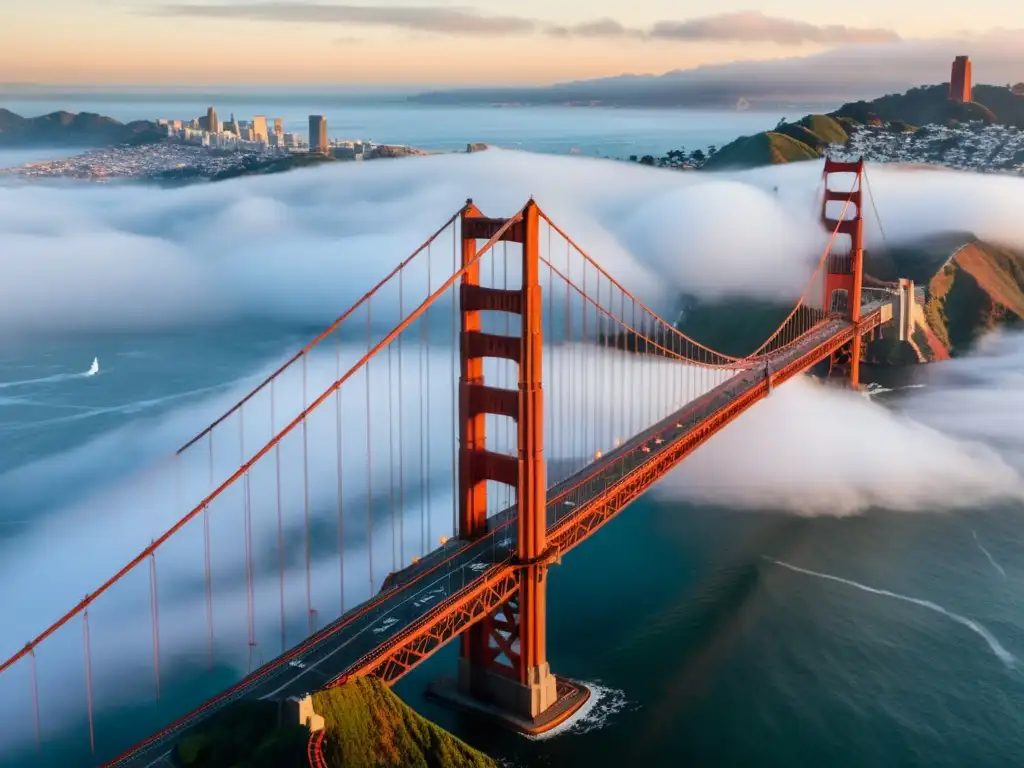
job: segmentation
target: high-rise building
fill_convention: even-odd
[[[949,100],[968,103],[972,101],[972,65],[968,56],[957,56],[953,62],[948,96]]]
[[[212,133],[218,133],[220,130],[220,124],[218,120],[217,114],[213,106],[209,106],[207,113],[207,122],[208,130]]]
[[[283,128],[283,118],[275,118],[273,123],[274,125],[274,132],[279,135],[281,135],[284,133]]]
[[[261,140],[266,141],[268,136],[267,123],[266,117],[262,115],[258,115],[253,118],[252,128],[253,140]]]
[[[318,152],[326,154],[329,150],[326,117],[318,115],[309,115],[309,152]]]

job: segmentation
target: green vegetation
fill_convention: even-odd
[[[324,717],[326,734],[322,747],[325,763],[334,768],[496,768],[495,762],[416,713],[376,679],[358,678],[342,686],[313,694],[314,710]],[[278,702],[240,701],[221,710],[187,732],[175,747],[177,763],[187,768],[306,768],[309,731],[305,725],[293,724],[281,725]]]
[[[781,121],[771,130],[739,138],[721,148],[709,147],[707,152],[699,150],[688,154],[684,148],[670,151],[662,158],[630,156],[632,161],[659,167],[685,169],[734,170],[820,158],[830,145],[846,143],[853,132],[866,125],[882,126],[892,132],[904,133],[922,130],[915,126],[950,125],[966,122],[1003,123],[1024,129],[1024,83],[1017,88],[977,85],[973,91],[974,102],[962,103],[948,100],[948,85],[915,87],[904,94],[890,94],[871,101],[850,102],[831,114],[810,114],[794,122]]]
[[[973,90],[971,104],[948,100],[948,85],[942,84],[914,88],[903,94],[890,94],[871,101],[861,101],[845,104],[831,116],[848,118],[862,125],[875,121],[886,123],[900,121],[911,125],[948,124],[978,120],[988,123],[1000,123],[1024,128],[1024,95],[1014,92],[1010,88],[987,85],[976,85]]]
[[[495,762],[416,713],[379,681],[367,678],[357,678],[340,687],[313,693],[314,709],[325,718],[327,735],[322,748],[325,760],[332,767],[350,766],[362,768],[495,768]]]
[[[817,142],[821,140],[806,128],[795,124],[780,125],[779,130],[760,133],[749,137],[742,137],[722,148],[703,168],[710,170],[741,169],[814,159],[820,157],[826,144],[811,146],[793,135],[807,135]],[[789,132],[784,133],[781,128]]]
[[[306,727],[297,724],[284,727],[278,727],[278,703],[262,701],[240,701],[219,711],[185,734],[176,746],[175,755],[180,764],[189,768],[301,768],[307,764],[306,753],[309,732]]]
[[[665,156],[658,158],[648,155],[641,157],[631,156],[629,160],[643,164],[665,168],[718,170],[747,168],[820,158],[830,144],[846,142],[849,133],[840,120],[826,115],[811,114],[791,124],[781,120],[773,130],[739,138],[720,149],[713,145],[704,150],[689,152],[684,148],[669,151]]]

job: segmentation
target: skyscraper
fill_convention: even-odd
[[[329,150],[326,117],[318,115],[309,115],[309,152],[318,152],[326,154]]]
[[[267,120],[265,116],[261,115],[254,116],[252,127],[253,140],[259,141],[260,140],[266,141],[268,137],[267,124]]]
[[[957,56],[952,65],[951,77],[948,98],[955,101],[968,103],[972,101],[972,65],[968,56]]]
[[[274,132],[280,136],[284,134],[283,127],[283,120],[280,118],[274,118]]]
[[[207,113],[207,129],[212,133],[216,133],[220,131],[220,126],[216,112],[213,106],[209,106]]]

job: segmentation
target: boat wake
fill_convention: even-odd
[[[866,592],[899,600],[923,607],[946,616],[954,621],[967,627],[984,639],[994,654],[1009,668],[1014,668],[1018,660],[1013,654],[1009,652],[989,630],[978,622],[950,611],[933,602],[896,593],[887,590],[875,588],[847,579],[803,568],[763,555],[764,559],[786,569],[814,577],[837,582]]]
[[[72,373],[58,374],[46,377],[5,382],[0,382],[0,389],[4,389],[43,384],[54,383],[94,376],[99,373],[99,367],[98,358],[94,357],[92,363],[87,371],[78,373]]]
[[[977,546],[986,557],[990,563],[1000,574],[1004,580],[1007,578],[1006,572],[1003,568],[994,558],[987,548],[982,545],[976,533],[972,528],[972,534]]]

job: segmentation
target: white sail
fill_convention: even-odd
[[[99,372],[99,368],[98,357],[94,357],[94,359],[86,375],[90,376],[94,375]]]

